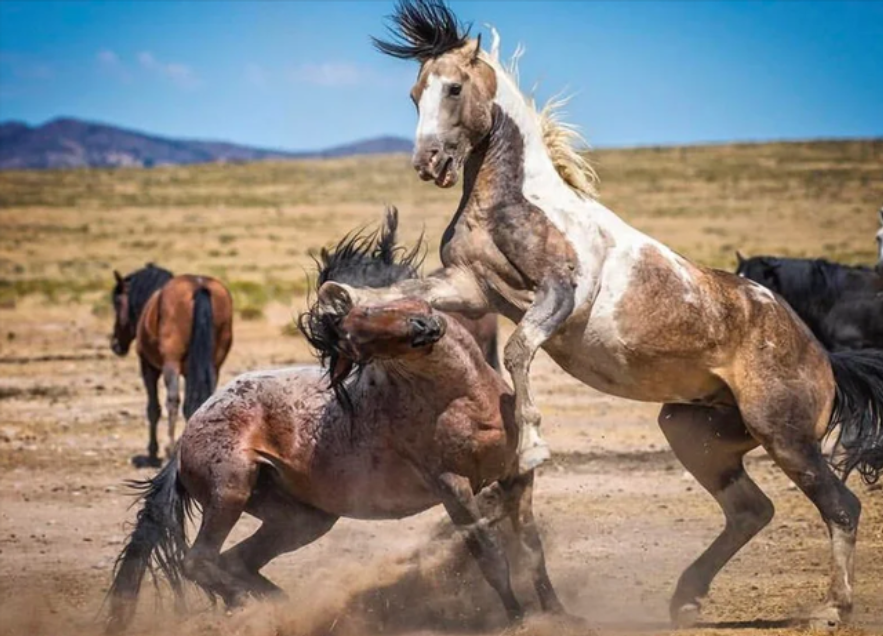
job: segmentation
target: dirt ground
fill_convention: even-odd
[[[7,197],[0,213],[0,273],[15,292],[0,303],[0,636],[96,634],[113,565],[135,514],[122,481],[150,474],[133,468],[128,459],[146,446],[145,400],[134,356],[119,360],[110,353],[106,289],[83,287],[77,295],[29,288],[29,281],[67,285],[95,273],[109,280],[111,267],[131,268],[151,258],[177,269],[224,268],[234,276],[266,284],[287,269],[293,281],[309,266],[308,247],[326,244],[354,225],[376,221],[380,211],[373,201],[355,201],[328,211],[315,201],[273,209],[261,207],[222,208],[198,201],[186,215],[152,202],[116,206],[15,202]],[[535,385],[555,461],[541,469],[535,496],[552,577],[567,608],[604,634],[658,634],[668,632],[667,602],[679,574],[722,529],[722,517],[715,503],[675,461],[655,423],[657,407],[604,396],[570,379],[542,354],[534,365]],[[444,511],[436,509],[403,521],[343,521],[315,544],[272,562],[264,572],[286,590],[290,599],[278,604],[254,603],[230,616],[194,594],[187,617],[176,616],[170,599],[146,584],[132,634],[240,635],[249,636],[382,633],[411,635],[588,632],[534,617],[519,628],[508,628],[499,603],[443,522]],[[668,171],[689,165],[637,154],[635,159],[661,166],[656,178],[681,214],[655,214],[648,203],[631,221],[706,263],[723,259],[742,243],[797,253],[826,241],[858,259],[872,257],[875,210],[866,200],[882,194],[879,182],[862,196],[853,188],[806,190],[801,186],[780,215],[757,205],[771,192],[733,178],[705,176],[695,188],[680,190]],[[789,634],[802,632],[798,621],[824,594],[829,573],[827,534],[815,510],[762,453],[750,457],[749,470],[777,505],[776,518],[717,578],[704,608],[705,625],[684,634]],[[258,317],[236,319],[234,346],[221,381],[245,371],[311,360],[303,339],[289,334],[290,317],[304,307],[303,287],[291,302],[261,298]],[[850,482],[865,504],[857,551],[854,627],[843,633],[883,633],[883,492]],[[446,219],[446,200],[433,200],[419,215],[432,242]],[[856,151],[853,164],[864,179],[883,166],[880,144]],[[830,205],[845,217],[866,210],[859,227],[827,220],[817,207]],[[191,260],[190,253],[221,234],[238,237],[219,241],[218,255]],[[717,199],[756,215],[739,217],[707,206]],[[614,175],[612,208],[631,197]],[[628,164],[626,154],[601,155],[612,171]],[[826,176],[833,159],[813,165],[806,156],[807,170]],[[232,537],[239,540],[257,525],[247,518]],[[140,215],[154,220],[141,231],[130,219]],[[815,221],[796,222],[801,204]],[[529,586],[519,585],[520,598],[534,602]],[[759,217],[769,232],[753,232]],[[420,230],[415,222],[406,233],[410,239]],[[124,222],[123,238],[110,231]]]

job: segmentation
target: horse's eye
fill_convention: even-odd
[[[462,90],[462,84],[451,84],[449,87],[449,96],[456,97],[460,95]]]

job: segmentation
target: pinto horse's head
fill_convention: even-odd
[[[422,179],[446,188],[454,185],[469,154],[490,133],[493,122],[493,103],[496,90],[496,74],[492,67],[482,55],[480,38],[469,39],[469,27],[463,26],[442,0],[402,0],[391,18],[391,41],[374,40],[375,46],[382,52],[401,59],[415,59],[422,65],[410,96],[418,110],[419,119],[416,134],[413,164]]]

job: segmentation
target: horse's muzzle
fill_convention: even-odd
[[[422,144],[418,143],[412,159],[413,166],[423,181],[434,181],[437,186],[447,189],[457,183],[459,163],[455,154],[444,149],[435,143]]]
[[[438,341],[445,335],[447,326],[446,321],[442,317],[433,315],[431,316],[423,316],[413,317],[408,320],[411,328],[411,341],[412,347],[416,348],[426,346],[434,343]]]
[[[118,339],[114,337],[111,340],[111,348],[112,352],[118,356],[122,357],[126,355],[128,351],[128,347],[123,346]]]

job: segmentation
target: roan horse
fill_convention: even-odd
[[[327,282],[318,295],[329,317],[345,315],[346,308],[408,297],[422,298],[441,311],[481,312],[491,309],[510,318],[518,325],[504,349],[504,364],[511,373],[516,397],[520,469],[530,469],[549,455],[537,429],[541,419],[529,387],[529,367],[540,346],[566,371],[595,389],[626,398],[665,403],[658,421],[680,461],[717,500],[728,520],[721,534],[681,576],[669,610],[677,624],[693,624],[714,576],[774,516],[773,504],[744,471],[743,455],[760,444],[816,506],[829,529],[833,556],[831,584],[823,605],[812,613],[813,624],[837,625],[849,615],[853,602],[853,556],[861,504],[826,462],[818,440],[837,426],[854,432],[844,468],[858,467],[873,479],[883,468],[883,355],[867,352],[827,353],[796,315],[762,286],[737,276],[696,265],[627,224],[593,198],[593,173],[569,142],[574,136],[546,111],[538,113],[500,62],[497,32],[489,54],[482,49],[444,3],[434,0],[407,0],[396,5],[391,41],[374,41],[381,51],[399,58],[417,60],[421,67],[411,95],[419,114],[413,163],[422,178],[443,187],[453,187],[463,171],[464,194],[440,245],[443,270],[420,281],[403,281],[386,290],[357,290]]]
[[[337,321],[312,309],[301,317],[300,327],[324,360],[327,373],[317,365],[243,374],[211,398],[188,422],[174,459],[153,479],[141,483],[143,502],[133,533],[119,558],[111,591],[109,631],[120,632],[130,622],[143,575],[152,564],[180,591],[184,577],[234,607],[250,596],[273,596],[281,591],[258,571],[278,555],[297,550],[327,533],[341,516],[364,519],[399,519],[443,503],[453,522],[462,529],[468,547],[513,620],[521,616],[523,608],[511,590],[507,555],[493,524],[508,517],[528,560],[542,609],[563,611],[546,571],[542,547],[531,510],[533,473],[518,474],[512,391],[486,362],[472,335],[458,322],[435,311],[423,300],[402,300],[369,309],[353,307]],[[411,262],[417,252],[398,251],[395,263],[381,261],[375,238],[353,236],[322,257],[320,281],[334,276],[367,282],[412,275]],[[252,536],[221,554],[220,548],[244,511],[264,522]],[[192,547],[187,544],[184,523],[193,502],[202,508],[202,524]]]
[[[150,436],[147,455],[133,457],[135,466],[159,466],[157,427],[161,414],[158,390],[159,376],[163,377],[167,394],[168,440],[167,455],[171,454],[180,402],[179,376],[184,375],[186,379],[183,412],[188,419],[215,390],[218,374],[232,344],[233,303],[230,293],[221,282],[206,276],[184,275],[174,276],[171,272],[151,264],[124,277],[115,271],[116,284],[112,292],[115,320],[111,342],[112,351],[121,357],[127,354],[132,342],[136,340],[142,378],[148,395],[147,414]]]
[[[783,297],[829,351],[853,350],[870,348],[883,349],[883,284],[883,280],[877,270],[866,267],[842,265],[822,259],[805,259],[758,256],[746,258],[737,252],[738,261],[736,274],[759,283]]]

